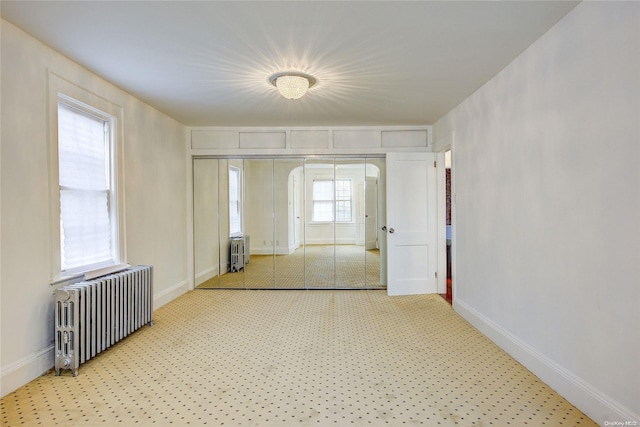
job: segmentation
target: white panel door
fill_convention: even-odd
[[[435,153],[387,153],[387,248],[388,258],[387,262],[388,276],[387,288],[389,295],[403,295],[437,293],[436,269],[437,265],[437,203]]]

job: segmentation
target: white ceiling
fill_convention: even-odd
[[[388,1],[376,2],[354,1],[231,2],[213,1],[128,1],[110,2],[84,1],[4,1],[0,3],[2,17],[82,65],[186,125],[193,126],[274,126],[419,125],[432,124],[488,81],[579,3],[571,1]],[[303,71],[316,77],[318,82],[303,99],[295,101],[283,99],[268,81],[270,74],[292,70]]]

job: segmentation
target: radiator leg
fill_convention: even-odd
[[[78,376],[78,368],[75,368],[73,371],[73,376],[76,377]]]

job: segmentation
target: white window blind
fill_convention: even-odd
[[[66,271],[106,264],[115,262],[112,242],[113,232],[110,206],[112,197],[110,187],[111,183],[109,121],[59,102],[58,107],[58,145],[60,210],[61,271]]]
[[[240,197],[240,169],[229,167],[229,216],[230,236],[238,235],[242,233],[241,226]]]

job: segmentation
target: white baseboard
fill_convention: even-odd
[[[195,275],[195,287],[214,277],[218,275],[218,270],[217,266],[212,266],[200,272]]]
[[[625,407],[597,389],[536,350],[464,302],[454,299],[454,308],[461,316],[544,382],[597,423],[604,426],[606,422],[624,421],[635,422],[640,421],[640,415]]]
[[[274,255],[274,246],[255,246],[257,247],[252,246],[250,255]],[[287,255],[290,253],[287,246],[276,246],[275,249],[275,255]]]
[[[308,245],[333,245],[334,243],[337,245],[356,245],[355,239],[351,238],[336,238],[335,241],[331,239],[312,239],[309,238],[304,242]]]
[[[189,291],[189,280],[184,280],[154,295],[153,306],[154,311],[169,302],[183,294]]]
[[[42,375],[54,366],[54,345],[51,346],[32,354],[2,369],[0,376],[0,397],[3,397]]]

